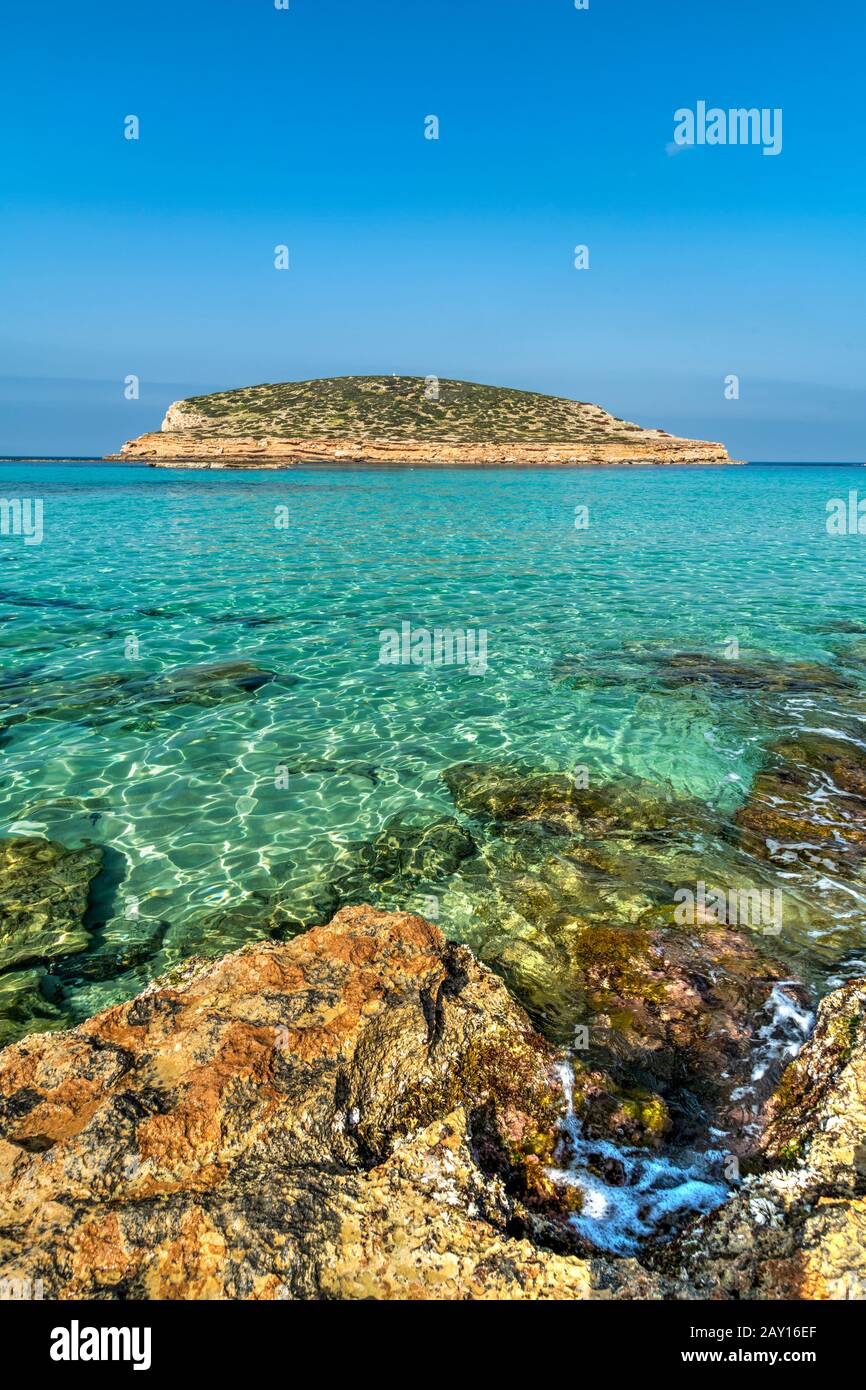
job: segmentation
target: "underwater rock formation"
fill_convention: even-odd
[[[625,1087],[663,1097],[668,1141],[693,1144],[713,1130],[725,1133],[728,1149],[744,1154],[754,1141],[761,1109],[785,1060],[803,1040],[809,995],[793,976],[791,963],[778,958],[780,924],[696,913],[688,924],[676,921],[677,888],[706,879],[734,891],[772,897],[776,880],[760,876],[736,847],[711,838],[720,827],[707,806],[643,783],[623,782],[578,789],[566,775],[467,762],[442,774],[459,808],[479,819],[492,818],[493,830],[460,882],[473,909],[465,938],[484,961],[495,968],[546,1033],[567,1045],[581,1028],[589,1057]],[[797,906],[788,890],[778,889],[777,908]],[[761,1053],[760,1078],[753,1076]]]
[[[571,1049],[579,1032],[583,1038],[578,1058],[616,1083],[586,1106],[581,1120],[590,1136],[603,1135],[614,1112],[625,1135],[627,1111],[633,1126],[628,1142],[706,1146],[712,1129],[739,1155],[751,1151],[765,1101],[785,1061],[803,1040],[811,999],[775,935],[763,935],[769,924],[697,916],[688,928],[674,921],[677,887],[704,878],[748,894],[778,892],[794,937],[800,903],[731,844],[711,841],[718,820],[704,804],[641,782],[624,782],[579,790],[567,775],[507,765],[463,763],[442,774],[459,810],[473,818],[475,831],[448,817],[420,826],[397,816],[372,840],[353,847],[334,875],[274,893],[263,930],[281,939],[323,922],[348,903],[425,911],[423,896],[443,912],[450,929],[498,973],[548,1038]]]
[[[179,668],[162,673],[118,672],[86,675],[81,678],[9,681],[4,690],[4,701],[0,706],[0,715],[4,729],[34,718],[99,725],[109,718],[131,718],[152,717],[164,710],[185,706],[202,707],[245,699],[276,678],[276,674],[244,659]],[[296,684],[296,677],[281,676],[282,685]]]
[[[534,824],[549,831],[577,832],[590,837],[601,837],[618,830],[635,834],[663,829],[694,827],[706,822],[707,810],[701,803],[685,798],[665,798],[658,786],[631,779],[583,787],[566,773],[540,771],[518,765],[464,762],[448,768],[441,775],[457,807],[468,816],[494,822]]]
[[[806,662],[782,662],[774,660],[749,662],[697,653],[684,652],[667,658],[660,673],[662,683],[669,688],[679,688],[705,684],[719,691],[727,690],[768,694],[807,694],[821,691],[840,692],[855,689],[855,683],[841,673],[823,665]]]
[[[705,689],[710,695],[763,697],[828,693],[845,697],[859,688],[849,675],[826,665],[812,662],[784,662],[769,658],[747,660],[700,652],[670,652],[639,649],[625,652],[618,651],[608,665],[595,654],[591,662],[579,654],[565,653],[552,664],[551,675],[555,681],[575,689],[599,689],[623,687],[672,692]]]
[[[734,817],[749,851],[776,863],[790,865],[795,862],[824,871],[836,860],[856,865],[866,854],[866,751],[848,739],[808,731],[779,739],[769,750],[771,762],[755,778],[748,799]]]
[[[417,889],[436,886],[454,874],[463,862],[476,854],[477,847],[470,832],[452,817],[419,825],[402,815],[392,817],[379,833],[369,840],[349,846],[342,864],[329,876],[275,890],[270,901],[266,927],[280,937],[327,922],[341,906],[369,903],[381,906],[406,905]]]
[[[85,949],[90,938],[84,923],[89,889],[102,864],[102,850],[92,846],[70,850],[52,841],[33,837],[0,839],[0,971],[39,963]]]
[[[44,991],[46,972],[43,968],[7,970],[0,975],[0,1048],[26,1034],[64,1027],[67,1021],[62,1012],[46,995]]]

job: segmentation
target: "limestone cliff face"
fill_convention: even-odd
[[[212,469],[255,467],[281,468],[299,464],[384,464],[437,467],[460,466],[502,467],[506,466],[631,465],[714,465],[735,463],[721,444],[666,436],[626,443],[579,443],[431,444],[414,441],[281,439],[242,437],[229,441],[186,430],[182,433],[167,432],[145,434],[126,442],[118,455],[108,456],[121,461],[147,461],[155,466]]]
[[[171,403],[159,432],[146,434],[125,444],[117,458],[148,461],[157,465],[214,468],[259,466],[282,467],[305,463],[379,463],[418,466],[566,466],[570,464],[711,464],[732,462],[722,444],[679,438],[623,420],[589,403],[466,382],[410,377],[349,377],[256,386]]]
[[[161,426],[161,431],[173,434],[185,433],[198,430],[206,430],[208,425],[207,417],[202,413],[193,409],[187,401],[179,400],[169,406]]]

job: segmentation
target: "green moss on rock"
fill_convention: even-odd
[[[0,970],[39,963],[85,949],[91,939],[84,923],[90,885],[102,865],[102,851],[94,845],[72,850],[52,841],[31,837],[0,840]]]

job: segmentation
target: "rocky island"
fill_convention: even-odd
[[[300,464],[396,464],[421,466],[709,465],[734,463],[723,444],[676,437],[660,429],[647,429],[613,416],[597,405],[552,396],[461,381],[407,376],[352,376],[258,385],[180,400],[169,407],[160,431],[147,433],[127,442],[113,460],[146,461],[155,466],[194,468],[285,467]]]

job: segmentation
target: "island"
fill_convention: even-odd
[[[170,405],[159,432],[146,433],[125,443],[114,461],[144,461],[159,467],[214,469],[287,467],[302,464],[374,464],[420,466],[717,465],[734,463],[723,444],[683,438],[618,419],[597,405],[539,393],[427,376],[349,376],[303,381],[263,384],[184,399]]]

